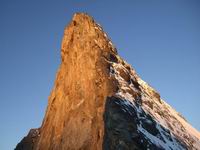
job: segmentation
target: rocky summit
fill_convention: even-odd
[[[57,73],[53,89],[49,97],[48,104],[43,122],[40,128],[36,129],[31,129],[26,137],[16,146],[16,150],[196,150],[200,149],[200,133],[196,130],[178,113],[170,106],[166,102],[162,100],[158,92],[156,91],[138,76],[133,68],[118,55],[115,47],[100,25],[95,22],[93,18],[84,13],[75,13],[69,25],[65,28],[61,48],[61,63]]]

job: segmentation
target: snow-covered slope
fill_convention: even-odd
[[[119,89],[115,96],[120,99],[119,103],[118,101],[115,102],[119,105],[122,105],[121,109],[134,117],[137,117],[139,121],[137,123],[137,131],[144,135],[146,139],[148,139],[147,149],[155,149],[150,145],[156,145],[158,149],[170,149],[175,150],[192,149],[196,149],[194,150],[200,149],[200,133],[189,124],[187,122],[184,118],[169,105],[161,99],[159,94],[136,74],[135,70],[131,68],[129,64],[128,64],[122,59],[118,56],[116,56],[118,61],[114,62],[111,62],[110,75],[114,77],[118,81]],[[132,115],[131,109],[135,109],[136,115]]]

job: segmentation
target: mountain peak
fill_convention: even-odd
[[[106,52],[109,53],[117,54],[117,51],[115,47],[105,32],[99,24],[95,22],[93,18],[88,15],[84,13],[75,13],[73,17],[71,22],[69,24],[65,29],[63,38],[62,42],[61,51],[62,60],[64,61],[65,55],[70,53],[69,52],[68,50],[82,50],[83,47],[86,47],[90,49],[91,50],[95,48],[97,50],[102,51],[102,55],[103,53],[105,54]],[[82,51],[78,52],[80,53],[84,52]],[[89,53],[93,53],[92,51]]]
[[[53,89],[49,97],[48,104],[43,122],[40,128],[30,130],[29,134],[17,145],[16,150],[46,150],[50,149],[57,150],[62,150],[71,149],[76,150],[80,149],[87,150],[114,150],[118,149],[131,150],[144,150],[148,149],[157,150],[183,150],[192,149],[196,150],[200,148],[200,134],[183,119],[174,109],[161,99],[160,94],[151,87],[138,76],[133,68],[118,55],[116,49],[100,25],[98,25],[89,15],[82,13],[76,13],[69,24],[65,29],[61,49],[62,61],[57,73]]]
[[[72,18],[72,21],[79,22],[77,23],[82,23],[86,21],[88,22],[92,22],[95,20],[93,18],[86,13],[85,13],[78,12],[74,14]]]

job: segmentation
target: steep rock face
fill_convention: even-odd
[[[116,92],[117,88],[114,78],[110,77],[110,65],[108,61],[114,58],[111,57],[117,54],[116,50],[105,36],[105,34],[99,25],[95,23],[92,18],[85,14],[78,13],[73,16],[72,22],[65,28],[61,49],[61,53],[62,61],[56,77],[54,88],[49,98],[48,106],[46,112],[46,114],[40,129],[40,135],[33,147],[38,150],[49,149],[102,149],[102,147],[104,128],[103,116],[105,100],[107,96],[112,95]]]
[[[39,129],[31,130],[27,136],[17,145],[16,150],[73,150],[77,149],[94,150],[111,150],[122,149],[126,150],[145,149],[198,149],[200,146],[200,133],[194,129],[173,109],[161,99],[159,94],[139,77],[131,66],[118,56],[115,48],[101,27],[91,17],[86,14],[80,13],[76,13],[71,22],[65,29],[61,49],[61,57],[62,61],[57,74],[54,87],[49,98],[47,110],[42,125]]]

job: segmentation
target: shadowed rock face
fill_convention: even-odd
[[[31,150],[33,149],[35,144],[37,140],[40,135],[39,133],[39,129],[31,129],[26,137],[23,138],[21,142],[17,145],[16,149],[25,150],[25,149],[27,150]]]
[[[164,127],[157,122],[149,115],[145,113],[140,104],[134,105],[128,101],[120,97],[111,96],[113,97],[107,97],[105,108],[104,116],[105,130],[103,148],[106,150],[144,150],[148,149],[157,150],[162,150],[166,149],[164,147],[160,147],[158,146],[150,140],[146,138],[145,134],[141,131],[137,129],[140,127],[144,129],[144,130],[148,131],[148,133],[156,137],[165,144],[165,140],[166,139],[172,142],[175,141],[179,144],[184,148],[186,149],[185,145],[179,142],[178,139],[172,137],[169,130]],[[157,127],[158,125],[160,128],[159,130]]]
[[[61,47],[61,63],[57,73],[53,89],[49,97],[48,104],[43,122],[39,129],[31,129],[28,135],[17,145],[16,150],[103,150],[128,150],[151,149],[155,150],[166,149],[198,149],[200,145],[199,141],[200,137],[199,133],[194,129],[173,109],[161,99],[158,93],[138,76],[133,68],[118,56],[116,49],[101,27],[89,15],[82,13],[76,13],[69,24],[65,29]]]

